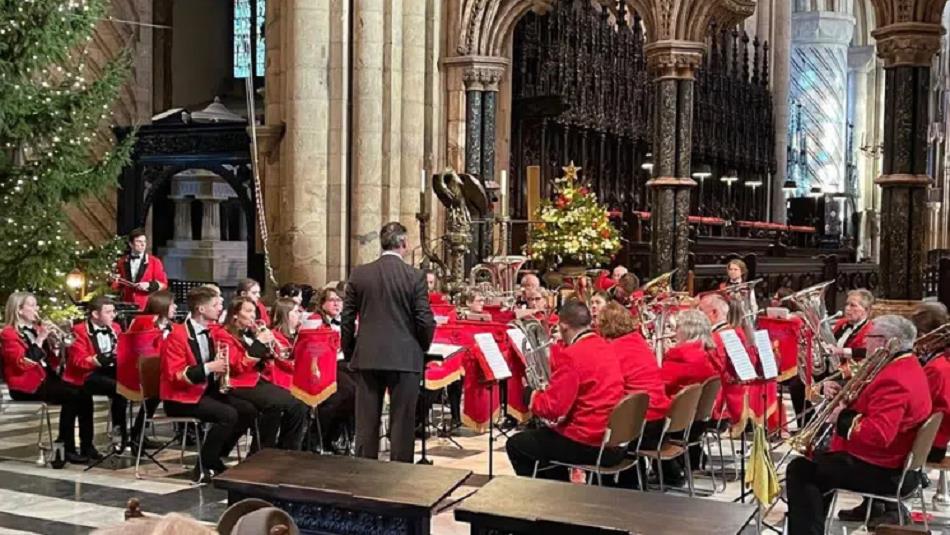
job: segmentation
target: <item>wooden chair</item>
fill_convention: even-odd
[[[665,491],[663,468],[663,462],[685,456],[689,495],[693,497],[694,491],[692,476],[692,470],[687,448],[683,439],[673,441],[666,437],[671,433],[683,433],[683,437],[688,437],[695,418],[699,400],[702,392],[702,385],[694,384],[686,387],[675,395],[665,420],[658,444],[658,450],[640,450],[636,451],[636,456],[657,460],[660,488],[661,492]]]
[[[915,494],[920,498],[925,528],[929,533],[929,524],[927,518],[926,506],[920,477],[914,488],[908,491],[904,486],[907,474],[914,471],[921,472],[925,464],[926,460],[943,417],[943,413],[933,413],[919,428],[910,452],[905,460],[903,470],[894,496],[888,496],[857,492],[844,489],[834,489],[829,492],[833,494],[826,521],[826,532],[828,532],[831,516],[835,508],[838,495],[840,491],[851,492],[868,499],[866,516],[864,526],[866,531],[874,500],[894,503],[898,505],[899,512],[898,516],[900,525],[904,524],[903,514],[901,510],[904,498]]]
[[[601,464],[604,451],[608,448],[621,448],[626,449],[629,444],[640,440],[646,420],[646,413],[649,402],[649,396],[644,391],[627,396],[619,402],[612,412],[601,444],[596,463],[591,465],[581,465],[551,461],[552,465],[582,469],[588,476],[587,481],[589,485],[595,475],[598,485],[602,485],[602,475],[613,475],[616,481],[620,473],[633,467],[636,468],[641,491],[643,487],[638,461],[634,458],[625,456],[619,464],[605,467]],[[535,462],[534,476],[537,474],[539,462]]]

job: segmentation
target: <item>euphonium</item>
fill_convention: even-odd
[[[540,321],[534,318],[527,317],[522,319],[513,321],[509,324],[521,331],[525,337],[521,351],[525,361],[525,378],[529,386],[535,390],[545,390],[550,382],[550,349],[552,341],[546,326]]]
[[[897,354],[896,340],[892,340],[873,352],[863,362],[851,364],[852,376],[835,396],[824,401],[816,411],[812,419],[802,429],[799,433],[789,439],[789,446],[804,455],[810,456],[824,440],[835,425],[831,418],[836,408],[841,404],[848,405],[854,402],[864,389]]]
[[[950,323],[946,323],[917,338],[914,343],[914,352],[922,361],[926,362],[945,351],[950,345]]]
[[[830,370],[827,365],[829,361],[833,370],[840,364],[837,358],[826,349],[836,345],[836,341],[829,323],[834,317],[828,316],[825,304],[825,294],[827,287],[835,281],[827,281],[799,291],[782,299],[782,302],[789,301],[795,304],[801,313],[801,317],[815,338],[816,342],[813,353],[813,374],[821,375]]]

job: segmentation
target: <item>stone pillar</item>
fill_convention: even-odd
[[[380,254],[378,233],[382,225],[383,197],[381,177],[383,169],[382,149],[384,120],[383,113],[384,10],[386,3],[382,0],[355,0],[355,15],[359,18],[353,37],[354,42],[353,149],[353,205],[351,239],[351,266],[371,261]]]
[[[773,176],[772,199],[772,221],[783,223],[786,221],[786,195],[782,188],[787,177],[787,150],[789,119],[790,52],[791,44],[791,2],[787,0],[779,0],[773,4],[773,35],[771,43],[772,57],[772,69],[771,86],[773,101],[773,116],[774,120],[776,169]]]
[[[425,15],[426,7],[424,2],[402,2],[402,50],[401,133],[399,142],[401,147],[401,178],[399,219],[409,230],[410,243],[414,246],[419,244],[419,225],[414,217],[419,208],[421,176],[424,167],[425,103],[425,76],[426,42]],[[426,174],[430,174],[433,170],[429,169]]]
[[[875,182],[882,187],[882,236],[880,267],[884,298],[891,300],[920,300],[923,295],[922,277],[925,260],[924,242],[926,234],[927,190],[932,180],[927,174],[928,95],[931,59],[939,48],[942,31],[938,16],[935,22],[877,21],[882,25],[872,33],[877,41],[878,54],[885,62],[884,158],[882,175]]]
[[[697,185],[690,177],[694,73],[701,61],[705,45],[699,42],[677,41],[660,41],[646,45],[645,52],[654,80],[656,95],[653,147],[654,161],[653,178],[646,183],[652,189],[654,197],[652,213],[652,274],[658,274],[677,269],[673,284],[675,289],[682,289],[685,285],[688,269],[688,253],[690,190]]]
[[[849,86],[849,113],[852,119],[853,133],[854,162],[857,172],[857,181],[855,195],[855,209],[861,210],[858,201],[872,194],[873,178],[866,176],[867,164],[867,155],[859,148],[874,136],[868,130],[866,109],[869,105],[868,96],[868,74],[874,63],[874,46],[851,47],[848,52]],[[866,230],[866,225],[862,224],[855,229],[857,253],[858,258],[869,257],[871,252],[870,239]],[[861,218],[865,218],[870,215],[864,212]]]
[[[477,70],[473,68],[465,72],[464,79],[466,91],[465,168],[466,173],[481,176],[482,167],[481,156],[482,116],[482,100],[483,86]]]
[[[202,220],[202,240],[212,240],[217,241],[221,240],[220,211],[220,199],[215,199],[206,198],[201,200],[203,209]]]
[[[175,215],[173,235],[173,239],[177,241],[193,239],[192,233],[191,198],[181,197],[174,199]]]
[[[818,186],[834,191],[842,191],[844,182],[847,130],[847,50],[853,34],[855,21],[850,15],[833,12],[815,11],[794,13],[792,17],[791,97],[802,105],[808,152],[808,163],[804,184],[797,184],[800,190]]]

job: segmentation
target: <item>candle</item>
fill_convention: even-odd
[[[508,205],[507,200],[508,190],[507,181],[508,177],[507,170],[502,169],[500,173],[500,193],[499,198],[501,205],[501,213],[502,217],[506,217],[508,214]]]
[[[426,172],[424,168],[421,171],[420,191],[423,192],[426,190]]]

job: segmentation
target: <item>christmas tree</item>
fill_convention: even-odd
[[[589,267],[593,267],[608,263],[620,246],[619,234],[610,221],[607,209],[601,205],[589,187],[577,183],[577,173],[580,169],[571,164],[564,168],[565,176],[556,180],[553,199],[544,200],[534,218],[541,222],[531,228],[530,243],[525,252],[533,259],[550,267],[570,262]]]
[[[65,274],[78,267],[94,282],[104,282],[103,276],[118,252],[115,243],[84,247],[71,236],[64,205],[113,185],[122,167],[127,161],[132,141],[131,137],[116,147],[108,130],[109,108],[125,80],[129,62],[127,57],[114,59],[96,74],[88,63],[88,46],[95,26],[105,15],[110,2],[103,0],[0,0],[0,91],[0,298],[5,299],[13,290],[33,290],[50,308],[64,310],[66,302]]]

